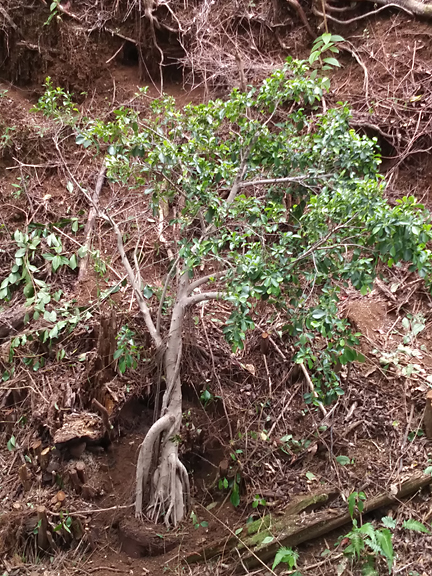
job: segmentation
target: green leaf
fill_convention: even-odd
[[[54,256],[52,260],[52,266],[54,273],[62,264],[62,257],[58,254]]]
[[[205,221],[209,224],[213,221],[214,215],[216,211],[215,208],[211,207],[209,207],[205,215]]]
[[[344,466],[350,464],[351,461],[349,457],[342,455],[336,457],[336,461],[341,465]]]
[[[339,67],[341,66],[338,60],[332,57],[326,57],[328,58],[324,58],[323,61],[324,62],[332,66]]]
[[[44,319],[50,322],[56,322],[57,320],[57,315],[55,311],[54,310],[50,312],[49,311],[45,311],[44,314]]]
[[[413,519],[409,519],[405,521],[404,521],[402,525],[403,528],[409,530],[428,534],[431,532],[430,531],[425,525],[420,522]]]
[[[23,293],[26,298],[30,298],[34,296],[34,288],[32,283],[29,283],[24,286]]]
[[[78,266],[77,257],[74,253],[69,260],[69,267],[73,270],[75,270],[77,267]]]
[[[268,536],[264,538],[261,543],[264,545],[269,544],[274,541],[275,538],[272,536]]]
[[[238,507],[240,503],[240,498],[239,487],[238,483],[234,481],[230,497],[230,501],[231,503],[234,507]]]
[[[327,314],[325,310],[324,310],[317,309],[312,312],[312,318],[316,319],[320,319],[324,317]]]
[[[154,294],[154,292],[151,286],[147,285],[146,285],[143,290],[143,294],[146,299],[147,299],[151,298]]]
[[[323,34],[322,34],[321,38],[324,44],[324,46],[328,45],[332,40],[332,35],[329,33],[325,33]]]
[[[386,516],[382,518],[381,521],[384,525],[386,528],[395,529],[397,524],[397,522],[395,519],[388,516]]]
[[[392,535],[389,529],[384,528],[376,532],[376,538],[380,546],[383,555],[386,557],[390,575],[392,568],[394,560],[394,554],[392,540]]]
[[[73,183],[70,181],[68,181],[66,187],[68,192],[71,194],[73,193],[74,187]]]
[[[15,450],[16,446],[16,439],[14,435],[12,435],[8,441],[7,444],[7,449],[11,452],[13,452]]]
[[[272,567],[273,571],[278,565],[282,563],[286,563],[289,570],[294,569],[297,565],[298,553],[291,548],[282,547],[277,551]]]

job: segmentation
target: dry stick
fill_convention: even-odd
[[[22,36],[23,36],[22,32],[21,31],[0,3],[0,14],[2,14],[7,23],[17,32]]]
[[[106,64],[110,63],[119,53],[124,47],[126,42],[127,41],[123,41],[123,42],[119,48],[106,62]]]
[[[326,2],[325,0],[321,0],[321,4],[323,13],[323,20],[325,31],[328,35],[328,25],[326,11]]]
[[[92,198],[92,202],[84,232],[85,238],[84,246],[86,250],[84,256],[81,260],[79,268],[78,282],[82,281],[86,275],[93,230],[98,210],[100,193],[105,179],[106,169],[105,160],[101,167],[96,184],[95,190]]]
[[[399,464],[399,472],[401,472],[403,467],[403,455],[404,449],[406,444],[414,413],[414,403],[412,403],[411,406],[410,413],[407,422],[407,424],[404,436],[401,445],[400,450],[401,454]]]
[[[263,357],[266,371],[268,380],[269,388],[269,396],[271,399],[272,395],[272,383],[268,367],[267,359],[265,354],[263,354]]]
[[[318,399],[318,396],[314,388],[314,386],[310,377],[302,361],[300,364],[299,364],[302,370],[308,385],[314,398]],[[327,412],[324,407],[322,403],[318,400],[318,406],[325,418],[327,416]]]
[[[369,92],[369,80],[368,71],[365,65],[357,53],[353,48],[347,47],[345,43],[344,45],[341,45],[341,48],[347,51],[355,58],[358,63],[362,68],[364,73],[364,78],[365,100],[368,107],[369,108],[370,108],[369,101],[368,102]]]
[[[223,407],[228,426],[231,442],[233,439],[233,434],[231,424],[228,413],[224,397],[223,390],[219,377],[216,370],[213,352],[210,343],[205,323],[204,322],[203,314],[204,310],[204,306],[203,305],[201,317],[201,321],[203,326],[205,335],[210,352],[213,372],[215,376],[218,383],[220,393]]]
[[[270,437],[277,425],[284,415],[299,390],[302,384],[298,384],[292,393],[291,396],[285,405],[280,414],[272,426],[268,434],[269,439]]]
[[[411,16],[414,14],[410,10],[403,6],[398,4],[391,3],[386,5],[382,6],[378,9],[359,16],[344,21],[336,18],[326,13],[326,18],[331,21],[342,25],[346,25],[366,18],[377,14],[385,9],[389,8],[394,7],[398,8],[406,12]],[[316,7],[313,7],[312,10],[315,15],[322,17],[324,17],[323,13],[319,11]]]
[[[310,25],[303,9],[298,0],[287,0],[287,3],[291,5],[296,11],[311,38],[315,39],[316,37]]]

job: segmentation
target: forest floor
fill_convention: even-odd
[[[76,271],[45,272],[53,290],[61,290],[77,308],[90,310],[62,344],[66,356],[60,361],[48,347],[22,344],[15,351],[16,372],[11,373],[11,340],[28,333],[14,318],[25,300],[18,296],[0,307],[0,368],[4,375],[0,391],[0,564],[5,574],[66,574],[111,576],[115,574],[232,574],[235,568],[229,560],[187,565],[185,558],[243,527],[248,518],[281,511],[296,496],[325,488],[338,494],[329,507],[340,511],[352,491],[364,491],[368,499],[387,491],[431,465],[432,449],[423,431],[424,400],[432,382],[432,298],[421,279],[405,267],[390,269],[367,296],[348,288],[341,289],[340,312],[359,333],[365,361],[340,372],[344,392],[327,418],[303,403],[308,384],[292,371],[292,344],[275,332],[265,359],[260,349],[261,330],[258,326],[247,338],[245,350],[233,355],[221,332],[230,310],[223,302],[212,303],[188,318],[182,374],[184,393],[181,457],[191,475],[194,515],[175,530],[136,521],[132,514],[137,450],[153,420],[156,373],[136,303],[128,287],[119,284],[124,275],[112,232],[98,222],[93,246],[108,265],[89,269],[87,277],[79,283]],[[77,29],[98,10],[69,2],[44,28],[50,9],[41,3],[27,10],[21,27],[20,13],[11,2],[5,8],[21,30],[2,25],[0,60],[0,282],[9,275],[15,247],[13,231],[42,225],[62,240],[65,254],[83,244],[88,206],[77,188],[69,191],[70,171],[89,189],[94,188],[100,168],[91,153],[80,150],[52,121],[32,109],[44,91],[45,76],[74,94],[81,116],[104,118],[121,106],[131,106],[145,114],[149,101],[158,96],[157,58],[150,72],[156,80],[142,79],[136,45],[125,38],[133,35],[133,25],[116,34],[79,35]],[[330,26],[346,40],[325,106],[346,102],[353,111],[352,128],[379,139],[389,202],[410,194],[432,211],[432,26],[397,11],[387,11],[348,26]],[[115,364],[104,367],[104,383],[109,394],[100,400],[110,412],[111,435],[80,431],[57,441],[74,406],[76,415],[83,414],[100,349],[101,319],[112,318],[117,331],[127,324],[147,361],[122,374]],[[393,504],[366,519],[376,522],[388,514],[398,521],[393,541],[396,557],[393,574],[419,576],[432,575],[432,535],[403,531],[401,522],[412,518],[429,526],[432,510],[429,487],[406,501]],[[310,52],[311,40],[286,7],[285,27],[277,28],[276,39],[265,26],[251,32],[250,53],[242,52],[246,81],[255,84],[289,55],[304,59]],[[227,76],[213,74],[207,83],[188,63],[185,52],[204,57],[191,42],[181,54],[184,66],[167,66],[163,88],[181,106],[224,95],[238,82],[235,58]],[[300,574],[359,574],[359,566],[341,565],[343,546],[339,539],[351,530],[349,524],[326,536],[298,546]],[[149,221],[148,228],[139,232],[145,240],[142,273],[149,286],[162,287],[164,270],[155,222]],[[48,553],[40,555],[37,534],[43,508],[55,538]],[[241,504],[234,508],[221,481],[241,474]],[[173,62],[181,48],[168,31],[158,37],[165,52],[171,46]],[[118,284],[120,289],[98,304],[100,294]],[[79,214],[79,230],[72,235],[71,216]],[[149,86],[148,96],[136,97],[137,87]],[[41,467],[41,454],[48,447],[50,459]],[[385,562],[378,561],[379,574],[389,573]],[[108,183],[101,190],[102,204],[110,192]],[[128,243],[133,247],[137,234],[129,229]],[[263,566],[250,573],[270,574]],[[43,319],[32,330],[44,330]],[[44,364],[35,364],[36,357],[45,357]],[[44,35],[38,46],[38,29]],[[76,483],[77,471],[84,477]]]

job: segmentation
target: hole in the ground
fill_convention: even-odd
[[[183,67],[178,64],[169,64],[164,66],[163,72],[164,76],[164,82],[171,84],[178,84],[183,83]]]
[[[129,66],[137,66],[139,61],[139,56],[137,46],[133,43],[129,41],[126,41],[123,48],[122,55],[122,60],[124,65]]]

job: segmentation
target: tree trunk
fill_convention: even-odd
[[[153,475],[148,510],[151,518],[156,521],[163,513],[165,524],[174,526],[183,519],[188,505],[189,493],[189,481],[186,469],[179,459],[178,454],[182,416],[182,395],[180,373],[180,367],[182,352],[182,334],[186,305],[188,279],[186,271],[181,277],[176,302],[172,313],[170,329],[164,354],[164,365],[166,380],[166,390],[163,397],[162,408],[160,417],[153,425],[142,443],[138,460],[135,512],[138,517],[142,515],[143,490],[145,490],[151,466],[154,456],[158,455],[156,468]]]

